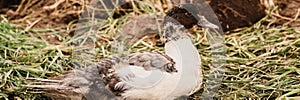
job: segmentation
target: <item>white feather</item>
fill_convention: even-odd
[[[129,86],[133,88],[150,88],[157,84],[158,83],[162,80],[165,74],[160,70],[156,69],[147,71],[143,67],[137,66],[127,66],[129,67],[124,67],[120,69],[117,70],[118,75],[121,77],[122,82],[123,82]]]

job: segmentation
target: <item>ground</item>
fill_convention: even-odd
[[[237,99],[290,99],[295,100],[300,99],[300,62],[300,35],[299,14],[300,0],[205,0],[211,5],[217,16],[226,35],[224,36],[227,52],[225,74],[219,89],[214,96],[218,99],[230,100]],[[73,59],[71,58],[76,54],[73,46],[78,44],[73,40],[86,40],[86,39],[76,35],[76,24],[87,7],[89,0],[0,0],[0,7],[0,74],[1,81],[0,84],[0,99],[42,99],[41,91],[30,91],[23,88],[25,77],[35,77],[46,78],[58,75],[61,73],[74,67],[71,63]],[[105,28],[96,30],[98,34],[90,36],[96,38],[95,44],[96,56],[92,61],[97,61],[112,54],[109,49],[112,47],[111,43],[118,29],[132,17],[152,12],[151,7],[146,3],[135,2],[134,5],[123,0],[125,4],[114,11],[113,18],[103,25]],[[203,34],[193,34],[193,39],[200,53],[203,65],[204,73],[204,80],[208,80],[211,59],[208,44]],[[163,50],[162,45],[157,37],[148,37],[136,42],[130,49],[133,51],[159,51]],[[157,1],[149,0],[154,2],[153,7],[158,11],[162,10],[164,13],[173,6],[166,3],[166,0]],[[202,90],[189,97],[191,99],[198,99],[208,84],[204,83]],[[97,12],[100,18],[107,18],[105,14]],[[84,46],[78,46],[76,50],[87,48]],[[86,11],[85,16],[91,13]],[[202,30],[193,30],[202,33]],[[105,2],[105,4],[110,4],[110,2]],[[132,10],[123,10],[128,8]],[[78,27],[84,29],[86,27]]]

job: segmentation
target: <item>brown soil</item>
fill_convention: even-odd
[[[300,28],[300,16],[299,18],[300,10],[300,0],[274,0],[275,4],[279,7],[279,15],[275,15],[279,18],[278,19],[276,22],[277,25],[287,25],[287,26]]]

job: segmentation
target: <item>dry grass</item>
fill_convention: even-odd
[[[226,65],[224,69],[225,73],[220,87],[215,96],[216,99],[234,100],[249,99],[280,99],[295,100],[300,99],[300,33],[296,31],[292,28],[280,26],[272,26],[267,23],[273,21],[272,10],[268,16],[257,23],[252,27],[240,29],[226,33],[225,38],[226,49],[227,49]],[[63,33],[77,30],[72,25],[66,26],[68,30],[52,29],[32,29],[28,32],[21,29],[17,29],[11,24],[1,15],[0,30],[0,75],[1,79],[0,86],[0,99],[43,99],[40,95],[41,91],[27,91],[23,86],[25,77],[39,77],[46,78],[57,75],[75,67],[70,63],[85,60],[83,59],[78,59],[78,52],[86,51],[79,56],[90,57],[84,64],[89,64],[93,62],[98,61],[102,58],[112,55],[111,49],[113,40],[118,28],[124,23],[129,16],[126,16],[116,19],[109,18],[106,23],[101,25],[102,29],[89,30],[85,30],[89,27],[83,27],[78,32],[83,34],[78,34],[73,37],[62,35]],[[208,80],[209,71],[210,57],[209,45],[202,34],[194,34],[193,38],[195,45],[198,49],[202,59],[205,79],[203,80]],[[134,44],[134,46],[130,47],[131,52],[140,51],[163,51],[163,48],[151,45],[146,37]],[[49,36],[59,36],[62,41],[57,44],[51,44],[44,40],[44,35]],[[198,99],[202,91],[200,91],[189,98],[193,99]],[[153,13],[157,11],[147,9],[143,9],[144,13]],[[142,12],[135,8],[134,11],[136,15]],[[48,34],[39,35],[39,32],[47,32]],[[154,4],[144,4],[144,6],[150,6]],[[88,32],[98,34],[85,34]],[[85,25],[89,23],[79,23]],[[202,29],[198,31],[202,33]]]

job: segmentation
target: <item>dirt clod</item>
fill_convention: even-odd
[[[275,24],[278,25],[286,25],[292,27],[298,27],[299,29],[300,25],[300,19],[299,15],[300,11],[300,0],[275,0],[275,5],[279,6],[278,7],[280,16],[277,17],[279,17]]]
[[[264,6],[261,4],[259,0],[206,0],[211,2],[210,3],[210,4],[218,17],[221,25],[224,31],[226,31],[238,28],[244,27],[248,27],[252,25],[257,22],[266,15]]]

